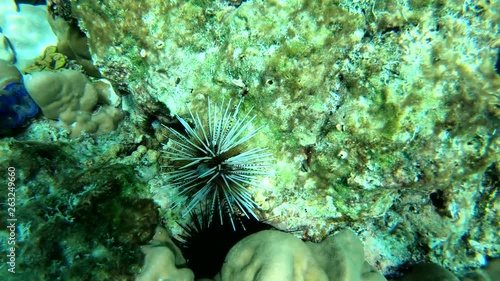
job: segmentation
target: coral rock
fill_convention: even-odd
[[[168,235],[166,230],[162,228],[157,228],[155,235],[150,244],[142,247],[142,252],[146,255],[143,269],[140,275],[136,277],[135,281],[155,281],[160,280],[183,281],[194,281],[194,273],[189,269],[180,267],[186,263],[180,251],[173,243]]]
[[[344,231],[334,236],[330,236],[320,244],[305,243],[290,234],[277,231],[265,230],[247,237],[234,246],[227,255],[226,260],[221,272],[221,281],[231,280],[252,281],[257,280],[268,281],[288,281],[292,280],[323,281],[333,280],[346,281],[386,280],[383,276],[376,272],[371,271],[368,265],[363,260],[363,245],[352,231]]]
[[[28,91],[35,101],[41,108],[45,116],[52,119],[58,119],[68,126],[71,132],[71,136],[75,137],[79,135],[83,132],[100,134],[107,133],[114,130],[123,117],[122,112],[110,104],[110,99],[109,92],[98,91],[94,85],[81,73],[77,71],[65,70],[57,72],[42,71],[25,76],[25,83]]]

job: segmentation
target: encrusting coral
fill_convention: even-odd
[[[345,230],[335,235],[330,236],[322,242],[317,244],[308,242],[305,243],[291,234],[272,230],[265,230],[249,236],[237,243],[229,252],[220,274],[220,280],[225,281],[239,280],[244,281],[255,281],[260,280],[271,281],[327,281],[331,280],[342,281],[381,281],[386,280],[380,273],[373,271],[364,260],[363,245],[354,232]]]
[[[390,244],[401,251],[367,256],[374,265],[376,261],[383,273],[422,256],[455,270],[484,265],[487,256],[499,255],[492,225],[498,224],[497,205],[493,204],[494,187],[488,183],[486,173],[500,157],[498,125],[500,121],[498,113],[500,77],[494,68],[498,53],[497,25],[500,15],[496,3],[489,1],[308,1],[244,1],[237,7],[228,5],[228,1],[165,1],[157,5],[150,1],[110,0],[105,6],[90,0],[82,0],[71,4],[72,13],[86,34],[94,62],[104,74],[129,91],[146,120],[169,119],[176,115],[188,117],[185,102],[195,112],[205,115],[207,97],[216,102],[244,96],[246,105],[255,107],[255,125],[263,125],[259,135],[247,144],[269,147],[275,158],[275,180],[252,194],[255,202],[261,206],[263,219],[269,218],[273,225],[288,230],[299,230],[303,239],[320,240],[332,231],[349,226],[364,230],[362,237],[369,237],[374,245]],[[434,207],[430,195],[436,190],[441,190],[444,204]],[[164,128],[158,126],[154,135],[164,136]],[[408,239],[395,239],[393,235],[378,235],[391,232]],[[467,249],[475,249],[477,256],[466,255]],[[407,252],[419,253],[408,257]]]
[[[155,232],[155,234],[149,245],[142,246],[142,251],[145,255],[144,265],[140,274],[136,277],[135,281],[155,281],[160,280],[183,281],[194,281],[194,274],[189,268],[183,268],[186,262],[182,256],[180,251],[171,240],[166,229],[158,227]]]
[[[139,270],[141,257],[140,246],[150,241],[160,220],[158,206],[151,200],[140,195],[149,187],[136,176],[136,163],[124,164],[110,164],[109,146],[100,144],[102,149],[101,153],[95,153],[99,148],[95,148],[93,153],[82,153],[85,149],[80,142],[41,141],[19,141],[12,138],[2,138],[0,142],[0,169],[5,170],[15,168],[16,174],[16,217],[18,221],[16,231],[16,253],[23,253],[16,256],[16,276],[5,270],[0,271],[0,280],[132,280]],[[7,192],[0,192],[0,201],[7,202]],[[6,255],[1,255],[0,262],[5,264],[10,260]],[[7,208],[0,212],[1,219],[7,219]],[[7,185],[7,178],[0,179],[0,184]],[[5,237],[6,232],[0,232],[1,242]]]
[[[113,104],[111,100],[115,97],[110,84],[106,90],[100,90],[84,75],[80,71],[64,69],[59,71],[42,71],[29,74],[24,77],[26,88],[33,99],[40,107],[47,118],[59,120],[65,124],[71,133],[71,137],[79,136],[83,132],[101,134],[107,133],[115,129],[122,119],[123,115],[122,111]]]
[[[328,237],[323,242],[316,244],[302,241],[291,234],[273,230],[264,230],[246,237],[233,246],[227,255],[223,266],[219,274],[213,276],[213,280],[221,281],[328,281],[382,281],[386,280],[381,274],[373,270],[364,260],[363,245],[354,232],[347,230]],[[150,281],[161,280],[183,281],[194,280],[194,276],[191,270],[184,268],[185,261],[178,248],[173,245],[166,230],[158,227],[150,244],[141,248],[146,256],[142,272],[137,276],[136,281]],[[207,278],[202,280],[212,280]]]
[[[497,238],[500,206],[497,199],[500,150],[500,113],[498,62],[498,25],[500,14],[497,1],[399,1],[395,0],[329,1],[241,1],[240,5],[227,5],[239,1],[160,1],[108,0],[104,6],[97,0],[50,1],[65,4],[64,14],[81,28],[88,40],[78,37],[76,43],[88,42],[91,58],[102,74],[128,92],[136,114],[131,114],[144,134],[144,145],[150,150],[159,150],[157,143],[167,143],[168,130],[158,124],[181,127],[174,116],[179,115],[192,124],[187,108],[204,116],[207,111],[207,98],[219,103],[223,100],[245,98],[244,108],[254,106],[257,117],[252,122],[261,127],[260,133],[247,142],[249,146],[268,147],[275,157],[275,178],[263,182],[263,187],[252,191],[252,198],[261,208],[259,215],[275,226],[294,233],[306,240],[320,241],[333,231],[348,227],[356,230],[368,249],[365,258],[386,275],[406,264],[423,260],[431,261],[454,272],[486,265],[487,258],[500,256]],[[159,175],[149,182],[152,194],[162,207],[169,228],[176,232],[176,220],[181,217],[177,210],[170,209],[174,192],[166,187],[168,174]]]

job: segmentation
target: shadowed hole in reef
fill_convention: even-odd
[[[500,48],[498,48],[497,59],[496,64],[495,62],[494,68],[497,74],[500,75]]]
[[[429,197],[433,205],[434,206],[439,209],[441,209],[445,208],[445,204],[443,196],[443,191],[438,189],[436,190],[435,190],[429,194]]]
[[[196,279],[205,278],[213,278],[221,269],[225,258],[230,249],[239,241],[248,236],[262,230],[274,229],[273,227],[251,216],[247,217],[242,216],[234,217],[236,227],[234,229],[231,223],[231,219],[227,211],[223,212],[222,221],[217,218],[211,220],[213,211],[210,206],[203,205],[189,213],[190,219],[190,223],[181,226],[185,232],[174,239],[174,241],[181,250],[189,268],[194,272]]]

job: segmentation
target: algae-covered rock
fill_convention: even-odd
[[[494,71],[498,53],[497,24],[500,18],[497,4],[491,1],[436,1],[247,1],[231,6],[227,1],[154,1],[110,0],[105,5],[89,0],[71,1],[72,14],[87,35],[93,61],[102,73],[130,93],[141,117],[136,119],[146,131],[152,128],[159,141],[168,141],[157,120],[176,126],[171,120],[175,113],[189,120],[188,108],[202,116],[207,115],[206,98],[216,101],[245,98],[241,106],[242,112],[253,106],[257,116],[253,123],[263,128],[248,144],[268,147],[275,157],[274,177],[262,179],[264,188],[252,190],[253,197],[261,207],[262,219],[268,219],[279,228],[296,231],[303,239],[320,240],[330,232],[348,225],[364,231],[361,236],[384,253],[373,252],[366,258],[387,272],[406,262],[416,262],[423,257],[453,270],[484,265],[487,257],[500,256],[497,237],[498,209],[491,175],[499,160],[499,106],[500,76]],[[170,191],[159,179],[153,190],[159,199]],[[387,248],[379,245],[391,244],[393,253]]]
[[[5,171],[10,167],[15,170],[14,175],[16,202],[15,208],[16,230],[15,242],[16,252],[16,274],[12,275],[6,270],[0,273],[1,280],[130,280],[138,272],[141,259],[139,246],[148,242],[152,237],[159,221],[158,206],[151,200],[139,195],[144,192],[146,186],[138,180],[134,167],[120,164],[108,164],[85,167],[86,157],[75,157],[75,149],[72,145],[61,143],[21,142],[13,141],[9,143],[1,142],[0,168]],[[4,221],[11,217],[6,207],[1,209],[0,216]],[[1,202],[7,202],[7,192],[1,192],[0,197]],[[0,259],[5,264],[9,258],[4,254]],[[6,177],[1,180],[2,185],[7,186]]]
[[[294,280],[319,281],[337,280],[342,281],[377,281],[387,280],[377,272],[372,271],[364,261],[363,247],[360,241],[352,231],[347,230],[328,238],[319,244],[305,243],[290,234],[272,230],[265,230],[244,238],[231,249],[227,256],[220,275],[220,280],[225,281],[235,280],[248,281],[290,281]]]

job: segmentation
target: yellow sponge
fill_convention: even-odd
[[[194,281],[194,273],[189,269],[184,267],[186,261],[182,256],[180,249],[175,246],[165,229],[158,227],[152,240],[149,245],[142,246],[142,251],[145,255],[144,266],[141,273],[136,277],[135,281],[156,281],[160,280],[181,281]]]

